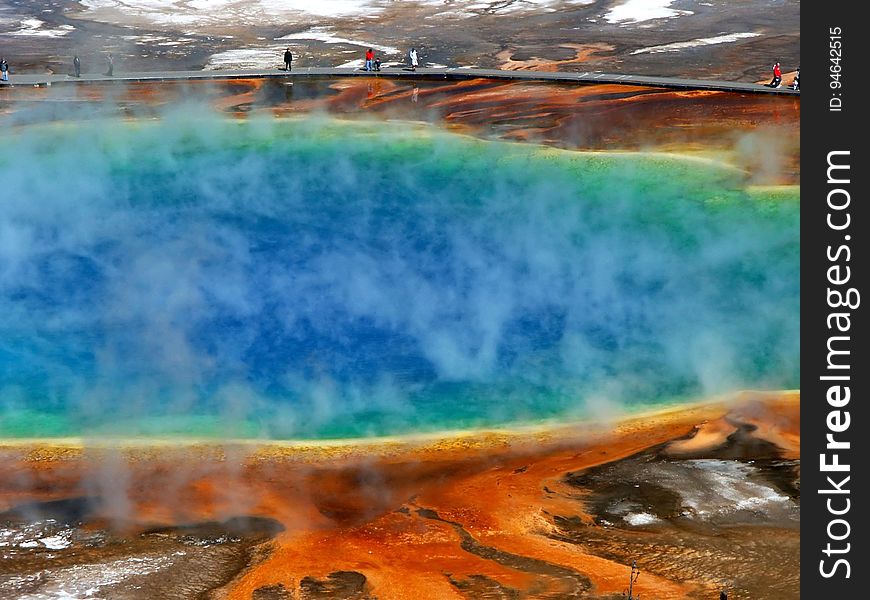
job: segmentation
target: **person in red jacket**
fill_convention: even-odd
[[[781,70],[779,62],[776,62],[773,68],[773,77],[772,81],[768,85],[768,87],[775,88],[780,87],[782,76]]]
[[[369,71],[373,70],[373,62],[374,56],[373,49],[369,48],[365,54],[365,71]]]

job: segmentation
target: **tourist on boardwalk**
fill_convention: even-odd
[[[381,69],[381,62],[380,58],[375,58],[374,61],[374,70],[376,71],[380,71]]]
[[[289,71],[292,69],[292,54],[289,46],[284,52],[283,56],[284,66],[284,70]]]
[[[767,86],[772,88],[776,88],[780,87],[782,78],[780,63],[776,62],[773,67],[773,78]]]
[[[78,78],[79,77],[81,76],[81,62],[78,56],[76,55],[73,60],[74,72],[74,76]]]
[[[113,61],[113,57],[111,53],[109,53],[106,58],[107,64],[107,72],[104,74],[108,77],[112,77],[113,75],[113,69],[114,65]]]
[[[409,53],[409,60],[412,71],[415,71],[418,65],[418,58],[416,50],[412,47]]]
[[[364,69],[367,71],[373,71],[373,64],[374,56],[373,49],[369,48],[365,54],[365,65]]]
[[[7,62],[5,58],[0,58],[0,80],[5,81],[9,81],[9,77],[8,75],[9,71],[9,67]]]
[[[798,65],[796,74],[792,83],[790,87],[794,90],[799,90],[799,88],[800,67]]]

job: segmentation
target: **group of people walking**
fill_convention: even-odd
[[[381,71],[381,59],[376,57],[372,48],[368,48],[365,55],[363,70],[368,71]],[[782,84],[782,72],[780,63],[776,62],[773,66],[773,79],[765,86],[778,89]],[[416,48],[412,47],[409,51],[407,56],[408,68],[414,72],[419,65],[419,60]],[[10,69],[6,57],[0,57],[0,81],[8,82]],[[293,55],[289,46],[283,53],[283,65],[282,70],[291,71],[292,67]],[[82,64],[80,58],[76,55],[73,59],[73,77],[81,77]],[[110,52],[106,57],[107,70],[104,75],[112,78],[114,69],[114,59]],[[793,81],[788,87],[793,90],[800,90],[800,67],[798,66]]]
[[[109,78],[114,76],[114,59],[112,54],[108,53],[106,57],[106,70],[103,74]],[[82,62],[78,55],[74,55],[73,62],[73,72],[71,75],[77,78],[81,77]]]
[[[366,71],[381,71],[381,62],[380,58],[376,57],[372,48],[369,48],[365,54],[365,61],[363,69]],[[5,58],[0,57],[0,81],[8,82],[10,69],[8,63]],[[287,47],[283,54],[283,65],[282,70],[291,71],[292,67],[293,55],[290,47]],[[408,63],[410,70],[415,71],[419,64],[418,54],[415,48],[411,48],[408,54]],[[82,62],[78,55],[73,56],[73,71],[69,75],[80,79],[82,71]],[[106,65],[107,69],[103,75],[110,77],[114,76],[114,58],[110,52],[106,57]]]
[[[0,81],[4,81],[8,82],[10,69],[7,61],[4,57],[0,59]],[[77,78],[81,77],[82,64],[78,55],[75,55],[73,59],[73,72],[68,74]],[[110,77],[114,76],[114,60],[112,54],[108,53],[106,57],[106,61],[107,69],[104,73],[105,76]]]
[[[375,57],[373,49],[369,48],[365,54],[365,60],[363,70],[368,71],[381,71],[381,60]],[[411,71],[415,71],[419,63],[416,49],[412,47],[408,54],[408,63]]]
[[[368,71],[381,71],[381,62],[380,58],[375,56],[373,48],[368,48],[365,55],[363,70]],[[283,66],[280,70],[292,71],[292,64],[293,56],[290,47],[287,47],[283,54]],[[410,70],[415,71],[419,64],[419,60],[416,48],[412,47],[408,54],[408,63]]]
[[[780,63],[776,62],[773,66],[773,79],[765,86],[773,88],[777,88],[781,87],[782,81],[782,73]],[[789,86],[790,89],[799,90],[800,67],[798,65],[794,79]]]
[[[364,70],[369,71],[380,71],[381,63],[381,59],[375,57],[373,49],[369,48],[365,54]]]

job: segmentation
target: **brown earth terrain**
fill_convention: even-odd
[[[0,569],[0,598],[25,589],[45,594],[67,580],[98,587],[106,597],[162,597],[187,598],[618,598],[627,586],[629,565],[635,559],[642,573],[634,588],[646,599],[717,598],[719,589],[728,588],[731,598],[799,598],[799,393],[743,393],[736,398],[623,419],[615,423],[517,431],[499,431],[354,443],[282,444],[89,444],[78,441],[5,443],[0,452],[0,522],[6,542]],[[29,532],[23,522],[42,523],[53,531]],[[69,543],[63,550],[49,548],[59,538]],[[29,535],[44,540],[34,545],[20,541]],[[100,581],[95,570],[117,573]]]
[[[257,67],[280,67],[282,50],[290,45],[299,66],[335,66],[361,60],[366,49],[373,46],[386,63],[402,62],[411,46],[419,50],[421,65],[474,66],[488,68],[595,71],[755,82],[769,75],[772,63],[781,61],[784,71],[793,71],[800,63],[800,1],[794,0],[679,0],[639,3],[626,0],[423,0],[302,3],[261,0],[230,0],[212,3],[187,0],[54,0],[17,0],[0,10],[0,53],[6,56],[15,72],[71,73],[74,54],[80,57],[84,74],[104,71],[108,52],[113,54],[116,72]]]

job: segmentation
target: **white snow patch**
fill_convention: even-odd
[[[458,1],[448,2],[441,0],[420,0],[417,4],[448,8],[448,9],[424,18],[460,18],[465,19],[476,16],[495,14],[501,15],[510,14],[553,12],[566,6],[590,5],[596,0],[519,0],[508,2],[501,0],[495,0],[487,2],[481,2],[463,3]]]
[[[284,45],[259,48],[232,49],[212,54],[203,70],[239,69],[276,69],[283,65],[283,53],[286,48]],[[295,60],[298,53],[293,52]]]
[[[655,53],[672,52],[694,47],[719,44],[733,42],[742,39],[757,37],[762,34],[751,32],[743,32],[739,33],[725,34],[708,38],[701,38],[687,41],[648,47],[635,50],[630,54]]]
[[[622,518],[630,525],[635,527],[648,525],[660,522],[660,519],[651,513],[643,512],[631,513]]]
[[[304,32],[290,34],[274,39],[279,40],[309,40],[320,41],[329,44],[343,44],[357,46],[361,48],[371,48],[389,54],[399,54],[402,52],[397,48],[363,41],[353,40],[337,36],[330,33],[330,28],[324,27],[314,27]]]
[[[98,20],[118,23],[128,21],[130,16],[165,25],[187,25],[192,26],[238,24],[247,25],[278,24],[313,17],[335,18],[369,14],[381,11],[385,2],[381,0],[319,0],[315,3],[308,0],[79,0],[87,10],[84,16]]]
[[[74,27],[69,25],[62,25],[56,28],[42,28],[46,24],[38,19],[31,18],[24,19],[19,22],[20,29],[10,32],[2,33],[1,35],[20,36],[43,37],[62,37],[74,31]]]
[[[683,504],[699,515],[725,514],[746,510],[766,510],[777,505],[783,507],[791,504],[791,499],[787,496],[779,493],[773,487],[751,480],[750,476],[757,470],[753,467],[736,461],[728,461],[713,459],[699,459],[686,462],[694,468],[703,485],[697,490],[681,490]]]
[[[508,14],[512,13],[536,11],[553,12],[559,7],[566,5],[585,5],[593,3],[595,0],[522,0],[524,1],[506,3],[502,2],[494,2],[488,3],[488,8],[485,12],[492,14]]]
[[[40,538],[40,542],[48,549],[56,550],[65,549],[71,545],[70,536],[70,532],[66,531],[58,535]]]
[[[433,15],[428,15],[423,18],[428,19],[439,19],[437,20],[454,18],[459,19],[466,19],[475,16],[475,13],[470,11],[454,10],[450,10],[437,13]]]
[[[128,35],[126,36],[122,36],[123,39],[134,42],[136,44],[141,46],[145,45],[164,46],[175,46],[193,43],[195,39],[189,37],[185,37],[174,39],[168,37],[153,35],[143,35],[139,36],[133,35]]]
[[[671,18],[693,14],[693,12],[673,9],[669,7],[676,0],[629,0],[616,6],[604,15],[605,20],[610,23],[638,23],[656,19]]]
[[[147,35],[143,35],[139,36],[135,35],[127,35],[122,37],[123,39],[140,43],[147,43],[160,41],[170,39],[163,36]]]
[[[146,20],[158,25],[174,26],[183,25],[195,27],[238,25],[277,25],[291,23],[310,23],[312,19],[376,18],[387,8],[400,3],[389,0],[319,0],[315,2],[308,0],[79,0],[86,10],[85,17],[100,21],[121,24],[137,20]],[[592,4],[595,0],[516,0],[508,2],[504,0],[410,0],[404,4],[416,5],[425,11],[436,9],[440,18],[467,18],[475,16],[496,14],[500,15],[554,12],[564,7]]]
[[[72,530],[68,529],[57,530],[55,520],[48,520],[34,522],[15,529],[6,529],[0,528],[0,547],[36,548],[43,547],[54,550],[64,549],[71,545]]]
[[[103,597],[98,595],[104,587],[118,584],[132,577],[150,574],[167,568],[177,561],[173,558],[157,555],[146,555],[111,561],[104,563],[78,565],[54,569],[43,570],[38,576],[44,578],[46,582],[34,594],[26,593],[15,597],[21,600],[82,600]],[[28,583],[32,583],[35,575],[14,575],[5,580],[4,584],[12,589],[26,589]]]

